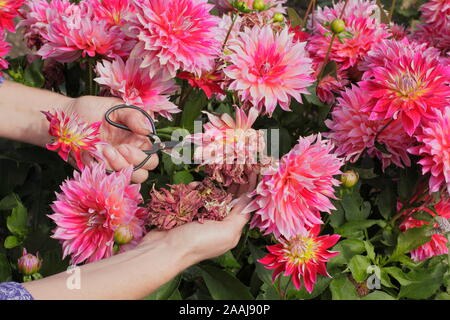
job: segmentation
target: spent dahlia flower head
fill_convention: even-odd
[[[341,174],[340,168],[344,162],[331,152],[335,147],[329,140],[325,140],[319,135],[312,135],[298,140],[298,144],[287,154],[280,159],[278,170],[272,174],[263,175],[262,179],[253,193],[254,199],[244,210],[244,212],[255,212],[251,221],[251,228],[257,227],[267,234],[272,233],[278,238],[282,237],[289,238],[306,232],[315,226],[322,223],[320,212],[329,212],[335,208],[330,199],[336,199],[333,188],[341,183],[332,176]]]
[[[233,183],[243,184],[248,183],[248,179],[251,174],[258,171],[263,164],[260,158],[265,148],[264,131],[252,129],[252,125],[258,116],[258,112],[255,108],[251,108],[247,114],[241,108],[235,107],[235,119],[225,113],[219,117],[205,111],[210,121],[204,125],[204,132],[191,135],[186,138],[194,143],[197,146],[194,152],[194,160],[205,168],[206,173],[226,187]]]
[[[114,234],[117,229],[125,225],[130,227],[133,233],[133,240],[137,243],[145,233],[144,222],[146,217],[145,210],[139,207],[143,200],[139,192],[140,185],[131,183],[132,167],[107,175],[104,163],[96,163],[91,166],[86,166],[82,172],[74,171],[74,177],[63,182],[60,193],[56,193],[56,199],[51,206],[54,213],[48,216],[57,224],[52,237],[62,242],[64,257],[71,256],[71,263],[76,264],[84,262],[94,262],[108,257],[113,254]]]
[[[206,220],[222,221],[228,215],[230,211],[232,206],[232,202],[233,198],[231,194],[227,192],[222,188],[216,185],[212,180],[207,178],[201,183],[197,186],[203,205],[199,212],[198,220],[202,222]]]
[[[239,34],[239,38],[231,40],[228,46],[231,53],[226,56],[226,60],[230,65],[223,70],[226,76],[232,80],[229,86],[229,90],[236,90],[243,101],[248,101],[259,110],[271,116],[278,103],[284,111],[290,111],[289,107],[292,97],[299,102],[302,102],[301,94],[309,94],[307,88],[313,83],[312,72],[312,61],[308,56],[305,50],[305,43],[294,41],[293,34],[289,33],[289,28],[285,27],[281,32],[274,32],[270,26],[255,26],[251,29],[247,29]]]
[[[336,146],[335,153],[345,159],[345,161],[356,162],[361,156],[366,151],[369,156],[376,157],[381,160],[383,170],[392,163],[399,167],[410,166],[411,162],[407,152],[407,148],[412,146],[415,140],[407,135],[404,131],[401,121],[397,120],[391,123],[387,119],[383,120],[369,120],[370,113],[362,111],[362,107],[368,102],[369,98],[365,92],[355,85],[350,88],[346,88],[337,99],[337,103],[333,108],[331,114],[331,118],[325,121],[326,126],[331,130],[323,135],[333,141]],[[383,145],[387,152],[382,152],[377,148],[377,144]]]
[[[5,29],[11,32],[15,32],[14,18],[19,15],[19,10],[25,1],[26,0],[3,0],[1,1],[0,2],[0,29]]]
[[[408,151],[413,154],[420,156],[421,160],[418,162],[422,167],[422,174],[430,173],[429,188],[430,186],[430,193],[439,191],[441,187],[445,189],[448,194],[450,194],[450,165],[449,161],[450,157],[450,151],[448,147],[448,138],[450,134],[450,103],[443,111],[435,110],[437,118],[426,125],[422,126],[420,131],[416,134],[416,138],[419,143],[419,145],[409,148]]]
[[[400,119],[408,135],[412,136],[420,124],[435,118],[435,110],[442,110],[448,103],[450,96],[450,67],[441,64],[438,58],[432,55],[426,55],[427,51],[422,52],[412,52],[408,55],[403,55],[394,60],[386,60],[384,66],[372,68],[370,79],[359,82],[359,87],[371,97],[367,104],[363,107],[363,111],[370,112],[369,120]]]
[[[444,235],[438,234],[433,234],[430,241],[422,245],[410,252],[411,258],[416,262],[425,260],[430,258],[434,256],[448,254],[447,239]],[[404,220],[400,223],[400,230],[403,232],[409,229],[423,226],[430,223],[413,217],[411,212],[406,211],[404,215],[405,216]],[[447,219],[450,218],[450,201],[445,198],[435,205],[434,208],[438,216],[442,217]],[[436,214],[431,210],[424,208],[421,209],[427,212],[433,216]],[[413,212],[419,211],[418,209]]]
[[[166,74],[162,68],[157,72],[150,73],[149,68],[142,68],[141,66],[143,59],[129,57],[125,62],[119,57],[112,61],[104,60],[98,63],[96,69],[99,76],[94,79],[96,82],[109,88],[113,95],[118,96],[128,104],[141,107],[149,113],[154,118],[158,115],[171,119],[173,113],[181,112],[174,103],[169,101],[169,95],[174,93],[178,88],[173,79],[168,78]]]
[[[217,32],[220,19],[209,13],[213,7],[207,0],[139,0],[136,4],[137,25],[133,27],[139,40],[134,56],[143,57],[142,67],[150,67],[151,77],[163,67],[171,77],[175,77],[178,70],[186,71],[200,76],[202,72],[211,70],[214,64],[214,60],[218,57],[221,44],[217,38]]]
[[[74,156],[77,166],[81,171],[84,167],[84,164],[82,159],[85,154],[99,160],[104,159],[97,147],[104,144],[106,144],[99,139],[99,133],[101,122],[97,122],[92,124],[88,124],[81,120],[77,114],[67,114],[60,110],[55,110],[53,113],[41,111],[50,123],[49,126],[49,133],[52,138],[52,142],[46,145],[47,150],[57,151],[59,156],[65,161],[68,161],[69,155]]]
[[[387,26],[383,24],[379,24],[374,18],[362,17],[358,17],[351,14],[348,18],[344,18],[345,24],[345,31],[351,34],[351,36],[334,40],[329,55],[329,59],[338,63],[338,67],[343,70],[346,70],[357,65],[371,49],[373,45],[390,36]],[[324,25],[318,25],[316,30],[308,42],[307,49],[314,61],[321,62],[325,60],[332,35],[329,28]]]
[[[115,25],[111,26],[106,20],[96,18],[92,7],[86,2],[82,2],[78,4],[73,4],[60,15],[57,15],[49,24],[45,33],[40,33],[45,40],[44,45],[40,48],[38,52],[44,59],[53,58],[58,61],[64,63],[72,62],[81,57],[96,57],[94,56],[113,58],[120,56],[128,56],[135,45],[135,41],[128,38],[119,26]]]
[[[333,257],[339,254],[339,252],[327,250],[336,244],[340,238],[338,234],[318,236],[321,227],[317,225],[305,233],[293,236],[289,238],[281,238],[278,244],[267,246],[269,253],[263,258],[257,261],[265,266],[265,268],[274,270],[272,276],[273,283],[281,275],[288,277],[291,276],[294,286],[299,290],[302,286],[302,281],[308,293],[311,293],[317,280],[317,273],[327,277],[331,277],[326,270],[326,262]]]

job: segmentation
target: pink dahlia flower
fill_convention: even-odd
[[[94,14],[97,19],[107,21],[111,25],[122,26],[128,22],[133,19],[133,15],[135,12],[134,3],[130,0],[88,0],[88,3],[92,6],[94,10]]]
[[[446,237],[440,234],[433,234],[430,241],[422,245],[410,252],[411,258],[415,261],[422,261],[430,258],[434,256],[446,254],[448,253],[447,241]],[[400,230],[403,232],[409,229],[422,226],[428,224],[428,222],[421,220],[415,218],[410,215],[407,215],[400,225]],[[436,213],[440,216],[444,218],[450,218],[450,200],[441,200],[435,207]],[[436,215],[430,210],[425,210],[429,213],[434,216]]]
[[[322,140],[321,135],[312,135],[305,138],[300,138],[297,145],[287,154],[281,158],[278,169],[273,175],[263,175],[262,180],[253,193],[254,199],[243,211],[248,212],[255,212],[251,222],[251,227],[258,227],[267,234],[272,233],[279,239],[281,235],[289,239],[299,234],[303,234],[316,225],[323,223],[319,212],[329,212],[335,208],[329,198],[336,199],[333,187],[339,185],[339,181],[332,177],[341,173],[340,168],[343,164],[341,159],[331,152],[334,146],[329,140]]]
[[[137,8],[138,28],[138,37],[140,41],[136,49],[136,56],[144,57],[142,67],[149,67],[152,76],[162,67],[174,78],[178,70],[186,71],[200,76],[203,71],[211,70],[215,59],[219,53],[221,44],[216,37],[219,18],[208,13],[214,7],[205,0],[144,0],[136,3]]]
[[[345,24],[345,30],[351,34],[350,38],[335,39],[331,48],[329,59],[337,62],[342,70],[346,70],[358,64],[371,49],[373,45],[389,37],[389,33],[385,25],[377,23],[376,19],[372,18],[358,17],[351,14],[348,18],[344,18]],[[307,49],[313,59],[320,62],[324,61],[329,45],[331,38],[330,29],[322,25],[318,25],[317,30],[310,38]]]
[[[422,5],[420,9],[421,13],[421,20],[430,25],[434,27],[439,29],[446,28],[448,32],[450,26],[450,0],[430,0]]]
[[[132,171],[132,167],[107,175],[104,163],[97,163],[87,167],[80,173],[75,170],[73,179],[66,180],[61,187],[61,193],[57,193],[57,198],[51,206],[54,214],[48,216],[57,224],[52,237],[62,242],[64,257],[71,255],[71,263],[78,264],[84,262],[92,262],[106,258],[113,254],[114,238],[114,232],[120,227],[128,225],[133,232],[133,239],[137,241],[142,238],[145,231],[144,227],[142,209],[138,205],[142,203],[142,198],[139,192],[140,186],[136,184],[130,185]]]
[[[181,79],[186,79],[193,88],[197,87],[201,89],[206,95],[208,99],[211,99],[214,95],[221,96],[225,94],[225,91],[220,86],[223,79],[223,73],[220,71],[212,71],[208,72],[204,72],[201,76],[197,76],[194,74],[186,72],[181,72],[176,76]]]
[[[443,109],[448,103],[450,95],[450,67],[442,65],[436,57],[427,55],[422,52],[413,52],[409,55],[404,55],[392,61],[386,61],[384,66],[373,68],[371,72],[373,76],[369,79],[359,83],[362,90],[372,98],[362,110],[370,112],[369,120],[401,119],[406,132],[411,136],[420,124],[435,117],[434,110]]]
[[[444,56],[446,54],[450,51],[450,23],[444,28],[438,28],[432,25],[424,24],[419,24],[411,35],[411,38],[415,41],[427,44],[428,46],[432,46],[440,50]]]
[[[169,95],[175,92],[178,88],[173,79],[169,79],[161,68],[158,72],[151,76],[148,68],[141,68],[142,59],[130,58],[124,63],[120,57],[111,62],[106,60],[97,64],[97,72],[100,76],[94,80],[100,84],[109,87],[112,94],[120,97],[128,104],[135,105],[141,107],[148,112],[155,119],[155,114],[159,114],[169,119],[172,118],[171,114],[180,112],[176,105],[169,101]]]
[[[347,88],[341,93],[341,97],[337,98],[337,103],[332,112],[332,119],[325,122],[330,132],[323,134],[333,141],[336,146],[335,153],[344,157],[345,161],[356,162],[365,150],[371,156],[375,156],[381,160],[383,169],[387,167],[392,163],[400,167],[406,166],[410,166],[411,162],[407,153],[406,149],[414,144],[414,139],[408,136],[404,131],[402,124],[399,120],[393,122],[389,124],[389,120],[369,120],[370,113],[361,110],[369,99],[366,93],[357,86],[352,86],[351,89]],[[383,152],[376,148],[377,143],[383,146],[388,152]]]
[[[19,10],[20,8],[23,4],[25,0],[4,0],[0,1],[0,29],[5,29],[11,32],[15,32],[14,18],[19,14]]]
[[[265,107],[265,113],[271,115],[279,103],[283,110],[290,111],[289,107],[292,97],[298,101],[302,101],[301,94],[309,94],[307,88],[313,83],[312,72],[312,64],[305,51],[305,43],[293,41],[293,34],[289,34],[289,27],[284,28],[280,33],[274,32],[270,26],[259,27],[259,25],[240,33],[239,39],[232,40],[227,48],[232,52],[225,59],[231,64],[223,70],[232,81],[228,89],[237,91],[243,101],[248,100],[260,111]]]
[[[248,182],[249,176],[254,172],[258,172],[260,168],[263,164],[258,162],[258,158],[262,153],[265,147],[264,131],[252,129],[252,125],[258,116],[258,112],[255,108],[251,108],[247,115],[241,108],[236,108],[236,120],[226,113],[222,114],[220,118],[212,114],[208,113],[209,122],[204,125],[204,133],[197,133],[189,137],[197,146],[194,155],[194,160],[198,163],[205,167],[205,171],[217,181],[228,187],[232,183],[244,184]]]
[[[50,123],[49,128],[49,133],[52,137],[52,142],[46,145],[48,150],[57,151],[60,157],[65,161],[67,161],[70,154],[74,156],[77,166],[81,170],[85,167],[81,155],[86,154],[98,159],[104,159],[97,148],[98,145],[106,144],[99,139],[99,133],[101,122],[97,122],[89,125],[83,121],[75,114],[67,115],[62,110],[57,110],[53,113],[47,112],[42,112]]]
[[[437,116],[436,120],[422,127],[422,130],[416,136],[417,140],[420,144],[420,145],[409,148],[408,151],[423,158],[418,163],[422,165],[422,174],[430,173],[430,181],[429,179],[430,192],[437,192],[442,186],[447,189],[447,191],[450,195],[450,146],[448,140],[450,133],[450,106],[447,106],[443,111],[437,110],[435,112]]]
[[[119,26],[110,26],[106,20],[97,19],[94,14],[94,10],[85,1],[77,5],[72,5],[61,15],[56,17],[47,27],[47,32],[40,34],[44,37],[45,42],[38,52],[44,59],[51,58],[63,63],[74,61],[81,57],[92,57],[96,56],[103,57],[114,58],[118,56],[128,56],[136,43],[130,40],[123,32]]]
[[[7,69],[8,67],[8,62],[3,58],[9,53],[11,46],[6,40],[6,34],[4,30],[0,29],[0,78],[2,77],[2,73],[1,69]]]
[[[331,235],[318,236],[320,230],[320,226],[316,226],[305,234],[291,237],[287,240],[282,238],[278,244],[267,246],[269,254],[257,261],[269,269],[274,269],[272,276],[272,280],[274,283],[278,276],[284,272],[283,276],[291,276],[294,285],[299,291],[302,286],[302,280],[306,289],[310,294],[313,290],[317,279],[317,273],[327,277],[331,277],[326,270],[326,262],[333,257],[339,254],[339,252],[327,250],[338,242],[341,236],[337,235]]]

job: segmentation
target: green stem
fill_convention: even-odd
[[[395,120],[393,119],[391,119],[387,124],[383,126],[381,130],[378,132],[377,133],[374,140],[376,142],[379,135]]]
[[[336,35],[334,32],[333,34],[330,41],[323,64],[322,65],[319,73],[317,78],[320,79],[321,79],[322,76],[329,59],[329,57],[333,43],[336,37]]]
[[[392,18],[395,8],[396,4],[396,0],[393,0],[392,3],[389,13],[388,18],[389,18],[389,22],[391,22]]]
[[[313,7],[313,2],[314,4],[315,0],[310,0],[310,2],[309,2],[307,10],[303,19],[302,28],[303,30],[306,27],[307,21],[308,16]]]
[[[232,13],[232,22],[229,28],[224,41],[222,47],[222,52],[224,51],[225,47],[230,35],[233,28],[237,19],[237,14]]]
[[[283,293],[283,300],[286,300],[287,296],[288,289],[292,280],[292,277],[289,277],[289,279]]]

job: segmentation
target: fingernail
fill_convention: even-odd
[[[117,156],[117,153],[114,147],[110,146],[106,146],[104,152],[108,157],[113,158]]]
[[[145,119],[141,120],[141,127],[146,130],[150,132],[151,132],[152,128],[152,126],[150,122],[146,117]]]

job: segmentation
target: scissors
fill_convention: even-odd
[[[132,132],[132,130],[125,125],[111,120],[110,115],[115,111],[122,109],[133,109],[138,111],[142,113],[148,120],[151,126],[151,133],[147,136],[152,144],[152,148],[149,150],[142,150],[147,156],[141,163],[134,167],[133,166],[133,171],[141,169],[150,159],[152,155],[160,151],[164,151],[175,148],[181,142],[177,141],[163,141],[158,137],[156,133],[156,129],[154,121],[150,115],[146,111],[139,107],[133,105],[121,104],[110,108],[105,114],[105,120],[111,125],[117,128],[128,131]],[[112,173],[114,171],[108,170],[108,173]]]

